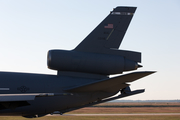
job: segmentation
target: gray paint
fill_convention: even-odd
[[[128,71],[135,70],[139,67],[138,62],[141,62],[141,53],[132,51],[118,50],[124,36],[132,18],[137,7],[117,7],[74,49],[70,51],[60,50],[50,50],[47,59],[49,69],[57,70],[57,75],[36,74],[26,73],[4,72],[0,72],[0,115],[19,115],[30,118],[35,117],[40,117],[58,110],[60,114],[84,107],[124,97],[137,94],[144,92],[144,90],[139,90],[131,91],[127,82],[129,83],[151,74],[155,72],[150,71],[142,72],[134,72],[129,74],[125,74],[115,77],[109,78],[109,75],[123,73],[124,71]],[[117,92],[122,92],[119,96],[111,98],[107,98],[119,93]]]
[[[62,71],[67,71],[80,72],[87,73],[102,74],[106,75],[123,73],[121,72],[125,71],[135,70],[139,67],[138,66],[137,62],[130,60],[127,59],[122,56],[105,54],[94,53],[90,53],[73,51],[55,50],[50,50],[48,53],[48,68],[55,70]]]

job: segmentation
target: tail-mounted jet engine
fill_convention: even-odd
[[[48,64],[48,68],[55,70],[62,71],[71,71],[88,73],[101,74],[109,75],[112,74],[118,74],[123,72],[124,71],[136,70],[139,67],[141,67],[138,63],[132,60],[128,59],[125,58],[125,57],[117,55],[105,54],[93,53],[72,51],[56,50],[50,50],[48,53],[48,58],[47,62]]]

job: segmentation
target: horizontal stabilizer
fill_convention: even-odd
[[[109,92],[113,92],[124,88],[130,85],[127,84],[127,82],[132,82],[136,80],[151,74],[155,72],[149,71],[146,71],[142,72],[136,72],[123,75],[111,78],[105,79],[99,81],[93,82],[86,84],[73,87],[66,89],[65,90],[65,91],[70,92],[95,92],[100,91]]]

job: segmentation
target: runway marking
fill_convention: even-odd
[[[158,116],[159,114],[159,116],[174,115],[180,115],[180,113],[128,113],[130,114],[126,113],[124,114],[63,114],[62,116],[145,116],[143,115],[148,116]],[[60,116],[59,114],[55,114],[51,115],[49,114],[46,116]]]

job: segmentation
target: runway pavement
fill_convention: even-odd
[[[156,116],[160,115],[158,116],[172,115],[180,115],[180,113],[131,113],[127,114],[63,114],[62,116],[144,116],[144,115],[149,116],[155,116],[156,114]],[[61,116],[60,114],[55,114],[51,115],[49,114],[46,116]]]

